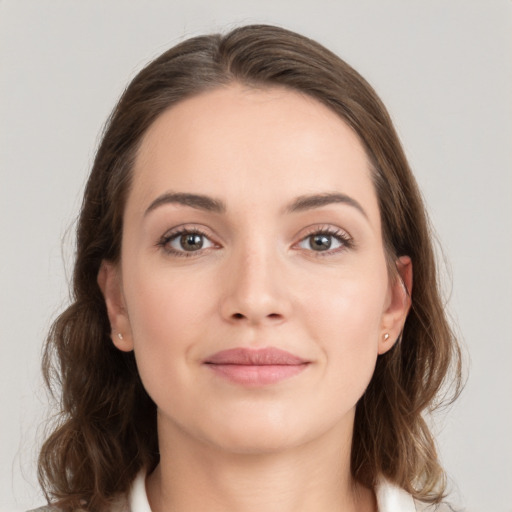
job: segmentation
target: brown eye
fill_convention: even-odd
[[[188,251],[193,251],[200,250],[203,246],[204,242],[204,238],[202,235],[195,233],[188,233],[186,234],[182,234],[179,238],[179,244],[183,250]]]
[[[317,251],[324,251],[330,249],[332,244],[332,235],[318,234],[309,237],[309,244],[311,249]]]
[[[207,236],[202,233],[194,231],[183,231],[164,237],[160,243],[160,245],[166,249],[169,253],[180,254],[199,252],[203,249],[211,248],[215,245]]]
[[[324,252],[329,253],[334,253],[342,249],[352,247],[352,241],[348,234],[338,229],[334,232],[328,231],[320,231],[311,234],[302,239],[299,243],[298,246],[302,249],[318,253]]]

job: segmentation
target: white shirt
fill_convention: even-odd
[[[413,499],[411,495],[404,490],[383,479],[376,488],[376,493],[378,508],[378,512],[417,512],[430,510],[433,512],[447,512],[452,510],[449,506],[445,505],[430,506],[427,504],[419,503]],[[134,481],[128,498],[129,504],[129,512],[152,512],[148,501],[145,484],[145,472],[140,472]]]
[[[377,507],[379,512],[456,512],[448,504],[433,505],[416,501],[404,490],[392,484],[384,479],[382,479],[376,489]],[[111,512],[152,512],[150,508],[145,485],[145,479],[146,473],[142,470],[137,476],[132,485],[128,496],[119,499],[113,506]],[[56,506],[45,506],[28,512],[61,512]]]

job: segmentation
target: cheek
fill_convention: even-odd
[[[130,274],[130,280],[124,284],[128,313],[135,341],[139,338],[151,342],[156,342],[170,337],[181,338],[194,333],[203,325],[204,315],[213,304],[211,294],[212,288],[203,274],[172,272],[155,266],[151,267],[143,267]]]
[[[318,346],[326,363],[325,368],[329,386],[336,392],[353,400],[357,401],[363,393],[372,377],[378,353],[378,345],[382,315],[386,292],[377,279],[344,279],[326,286],[321,293],[311,296],[304,310],[303,317],[307,323],[305,327]]]
[[[327,279],[315,286],[306,286],[302,295],[302,313],[308,320],[312,328],[318,332],[325,332],[327,339],[334,335],[349,345],[354,344],[358,345],[370,341],[378,342],[372,335],[378,332],[385,306],[387,280],[382,277],[381,273],[367,272],[363,278],[364,272],[354,273],[341,274],[335,278]],[[327,336],[329,332],[331,336]]]
[[[200,275],[194,277],[163,271],[155,266],[138,268],[130,273],[130,278],[124,282],[125,296],[136,358],[141,377],[150,395],[157,388],[168,389],[174,383],[187,378],[186,365],[194,356],[198,340],[204,339],[208,328],[205,318],[210,315],[214,302],[211,296],[211,288]]]

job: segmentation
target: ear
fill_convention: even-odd
[[[114,344],[119,350],[127,352],[133,350],[133,344],[130,324],[126,309],[122,288],[122,282],[118,266],[110,262],[103,261],[98,272],[97,281],[105,300],[108,316],[112,330],[111,334],[111,338]]]
[[[379,341],[378,353],[382,354],[388,351],[397,341],[403,329],[407,315],[411,306],[411,297],[413,278],[413,271],[411,259],[407,256],[401,256],[395,263],[397,272],[395,276],[391,276],[386,307],[382,317],[381,335]]]

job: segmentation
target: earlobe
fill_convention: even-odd
[[[378,353],[383,354],[393,347],[400,337],[411,305],[411,297],[413,278],[413,271],[411,259],[407,256],[402,256],[395,262],[397,273],[390,284],[389,299],[386,309],[383,315],[381,328],[382,332],[379,342]]]
[[[119,274],[118,266],[110,262],[103,261],[98,272],[97,281],[104,297],[110,324],[112,329],[111,336],[112,341],[118,349],[127,352],[133,350],[133,346],[131,332],[130,324],[125,305],[122,289],[121,278]]]

